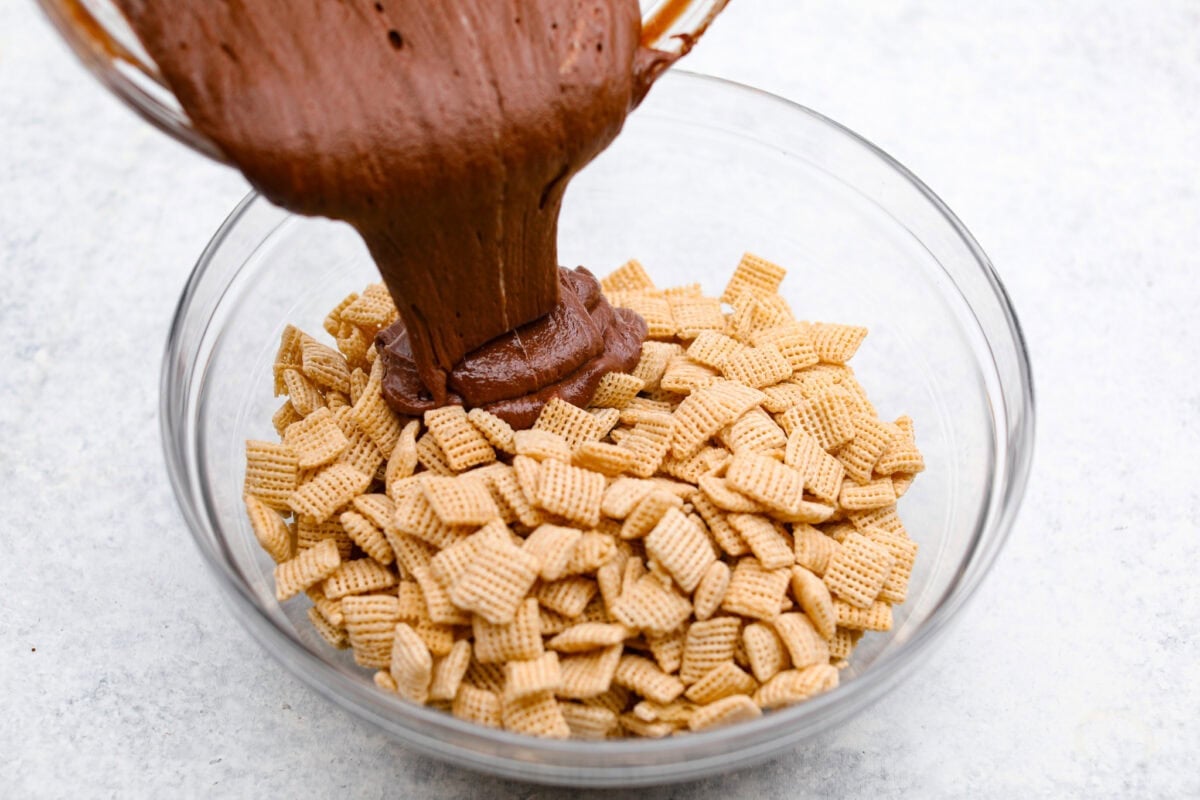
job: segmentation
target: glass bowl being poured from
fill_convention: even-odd
[[[893,631],[864,637],[835,691],[747,723],[659,740],[547,741],[477,726],[382,693],[346,653],[332,650],[310,629],[303,600],[282,606],[274,598],[271,561],[256,543],[241,505],[245,441],[273,437],[271,364],[285,324],[319,332],[324,315],[345,295],[379,279],[359,237],[345,224],[290,215],[252,194],[239,205],[205,250],[183,293],[170,335],[162,375],[161,421],[170,476],[189,530],[236,617],[275,659],[337,705],[388,733],[413,750],[495,775],[554,784],[626,786],[690,779],[743,767],[778,754],[845,721],[913,673],[974,593],[1002,547],[1024,491],[1032,451],[1033,405],[1029,364],[1015,315],[991,264],[965,228],[928,188],[876,147],[813,111],[743,86],[673,70],[660,80],[613,145],[573,181],[567,193],[559,233],[560,263],[605,272],[636,256],[662,287],[699,281],[707,294],[716,294],[747,249],[789,268],[781,290],[798,317],[866,325],[871,332],[852,364],[883,418],[910,414],[928,467],[899,504],[906,526],[920,548],[907,602],[896,608]]]

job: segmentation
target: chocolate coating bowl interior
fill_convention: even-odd
[[[1033,442],[1033,399],[1029,364],[1015,314],[987,258],[963,226],[928,188],[880,150],[815,112],[745,86],[675,71],[662,78],[612,147],[574,180],[567,194],[559,232],[560,264],[585,266],[602,275],[631,257],[639,258],[661,286],[699,281],[707,294],[718,294],[743,251],[749,250],[789,268],[781,291],[799,317],[867,325],[871,333],[852,364],[883,418],[911,414],[928,467],[899,505],[907,528],[921,546],[907,603],[897,608],[893,632],[864,637],[835,691],[752,722],[663,740],[546,741],[479,727],[381,693],[347,653],[331,651],[308,625],[303,599],[282,607],[274,600],[271,559],[256,544],[242,507],[244,439],[274,437],[271,367],[280,332],[287,322],[319,334],[324,316],[343,296],[379,279],[364,247],[350,228],[330,221],[295,217],[251,195],[239,205],[207,247],[184,290],[170,335],[161,378],[161,418],[168,469],[186,524],[235,616],[279,663],[343,709],[384,730],[412,750],[484,772],[538,782],[587,786],[627,786],[688,780],[757,763],[835,728],[916,671],[987,574],[1007,535],[1026,485]]]

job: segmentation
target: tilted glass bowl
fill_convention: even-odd
[[[784,751],[846,719],[911,675],[980,584],[1006,538],[1024,490],[1032,451],[1033,411],[1029,365],[1015,315],[986,257],[962,225],[924,185],[877,148],[815,112],[751,88],[675,71],[662,78],[614,144],[570,184],[559,233],[560,263],[605,272],[636,256],[662,286],[700,281],[707,293],[718,294],[743,251],[751,251],[789,268],[782,290],[798,317],[867,325],[871,332],[852,364],[882,416],[911,415],[928,466],[899,505],[906,527],[921,546],[907,602],[897,608],[893,632],[865,636],[837,690],[749,723],[659,740],[546,741],[476,726],[382,693],[346,653],[331,650],[309,629],[303,597],[282,606],[274,600],[271,560],[258,548],[241,504],[245,439],[274,437],[271,362],[285,323],[319,334],[324,316],[343,296],[379,279],[357,235],[341,223],[292,216],[251,194],[238,206],[203,253],[183,293],[171,332],[162,373],[161,421],[170,476],[189,529],[236,617],[276,660],[326,697],[420,753],[498,775],[546,783],[624,786],[689,779],[743,767]]]

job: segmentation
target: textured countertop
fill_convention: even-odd
[[[1190,0],[969,3],[737,0],[686,66],[759,86],[815,108],[873,140],[920,176],[964,219],[997,266],[1023,322],[1036,374],[1039,438],[1030,490],[1008,547],[954,633],[912,680],[833,734],[759,768],[693,784],[642,791],[649,798],[1197,796],[1200,792],[1200,533],[1200,376],[1200,278],[1200,7]],[[541,798],[560,795],[553,789],[488,779],[413,755],[327,704],[276,665],[229,617],[183,528],[164,474],[156,415],[159,359],[176,297],[207,238],[247,188],[238,176],[197,157],[139,122],[87,76],[27,1],[0,0],[0,444],[0,792],[6,796],[292,796]]]

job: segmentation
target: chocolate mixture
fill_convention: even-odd
[[[544,401],[555,396],[586,404],[604,372],[635,366],[646,326],[637,314],[608,306],[590,272],[559,270],[556,251],[557,219],[569,179],[609,144],[656,77],[678,57],[640,46],[641,22],[637,0],[253,0],[116,0],[197,129],[210,138],[268,199],[295,212],[346,220],[362,234],[400,311],[401,322],[379,336],[386,370],[385,397],[398,412],[412,414],[453,401],[487,408],[516,424],[530,425]]]

